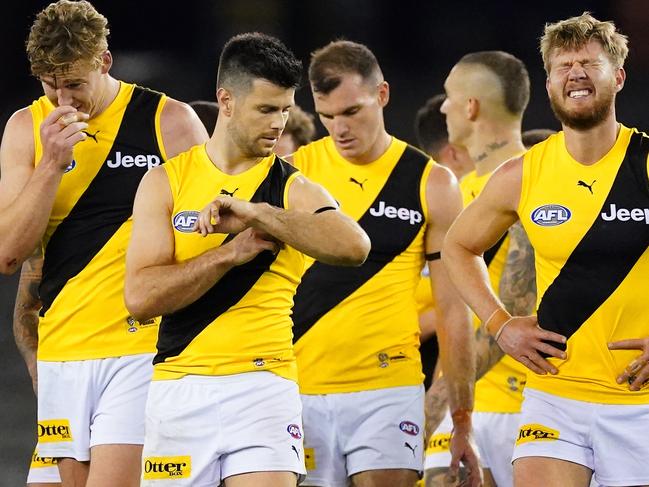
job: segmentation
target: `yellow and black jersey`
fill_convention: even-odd
[[[187,374],[210,375],[226,375],[261,370],[268,370],[288,379],[297,381],[297,369],[293,352],[291,310],[294,295],[304,267],[304,255],[293,248],[286,246],[276,254],[264,250],[248,263],[232,268],[211,288],[195,302],[172,314],[163,316],[158,339],[158,352],[154,360],[154,380],[175,379]],[[176,262],[183,262],[230,241],[235,235],[214,234],[204,237],[191,230],[199,212],[220,193],[255,202],[265,202],[279,208],[288,208],[288,191],[299,172],[293,167],[274,155],[262,159],[259,163],[240,174],[228,175],[219,170],[209,159],[203,144],[170,160],[165,166],[173,198],[173,210],[170,223],[173,227]]]
[[[40,313],[38,359],[48,361],[84,360],[154,352],[157,330],[157,320],[140,323],[129,316],[123,300],[125,269],[125,254],[131,229],[133,200],[140,180],[149,169],[162,163],[166,158],[160,135],[160,114],[166,100],[163,94],[121,82],[118,95],[105,111],[88,121],[87,138],[75,146],[72,161],[62,178],[43,240],[44,260],[42,280],[39,291],[43,306]],[[55,108],[46,97],[41,97],[30,106],[35,144],[35,165],[39,162],[43,152],[39,130],[41,122]]]
[[[506,354],[502,359],[491,368],[481,379],[476,382],[475,390],[474,411],[480,412],[511,413],[519,412],[522,400],[522,393],[525,383],[526,374],[524,366]],[[509,249],[509,237],[506,233],[493,247],[485,252],[484,257],[488,270],[491,285],[494,292],[498,293],[501,278],[503,274]],[[477,176],[477,171],[472,171],[461,180],[460,185],[463,197],[464,206],[468,206],[480,193],[488,182],[492,172]],[[481,325],[479,319],[474,315],[474,325],[476,329]]]
[[[433,163],[425,154],[397,139],[393,139],[387,151],[377,160],[365,165],[352,164],[339,155],[331,138],[327,137],[300,148],[294,155],[294,163],[306,177],[324,186],[340,204],[342,211],[354,218],[368,234],[373,245],[365,263],[357,268],[331,266],[310,260],[296,294],[293,318],[301,392],[307,394],[341,393],[397,386],[421,384],[423,378],[419,354],[419,331],[414,293],[424,261],[424,235],[428,214],[425,193],[426,182]]]
[[[646,337],[649,331],[649,309],[647,297],[649,286],[649,187],[647,160],[649,138],[636,130],[621,126],[615,145],[602,159],[589,166],[578,163],[568,153],[562,131],[534,147],[524,157],[521,198],[518,213],[535,250],[537,285],[539,298],[537,314],[540,326],[567,336],[567,360],[550,359],[559,369],[557,376],[528,373],[528,387],[567,398],[599,403],[620,404],[645,404],[649,402],[649,388],[634,392],[628,390],[628,384],[616,384],[616,378],[640,352],[631,350],[610,351],[606,344],[619,340]]]

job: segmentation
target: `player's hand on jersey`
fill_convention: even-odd
[[[194,230],[204,236],[214,233],[240,233],[249,226],[249,222],[256,215],[255,204],[248,201],[228,196],[220,196],[210,203],[201,211],[197,220],[194,226]]]
[[[470,427],[466,428],[459,428],[455,427],[452,434],[450,443],[451,463],[446,478],[447,485],[456,485],[470,487],[481,487],[483,484],[482,472],[476,451],[475,443],[473,440]],[[460,475],[460,463],[464,466],[468,477],[463,481],[459,481]]]
[[[448,399],[448,393],[445,381],[443,377],[438,377],[426,392],[425,399],[425,415],[426,419],[425,440],[427,446],[431,435],[436,431],[444,417],[447,409]]]
[[[534,372],[541,375],[558,373],[558,369],[547,360],[541,356],[540,352],[556,358],[565,359],[567,353],[545,342],[566,343],[566,338],[562,335],[544,329],[539,326],[536,315],[522,317],[517,316],[510,319],[504,326],[497,341],[502,350]]]
[[[43,151],[41,163],[52,164],[61,171],[65,171],[71,163],[73,158],[73,148],[79,142],[86,139],[87,135],[84,131],[89,126],[86,122],[89,117],[87,114],[78,111],[74,108],[70,106],[59,106],[52,111],[42,122],[40,128],[40,134]]]
[[[237,235],[229,242],[226,244],[228,249],[232,251],[231,262],[237,265],[241,265],[250,261],[263,251],[268,250],[274,253],[278,252],[280,248],[280,244],[267,234],[251,228],[247,228]]]
[[[628,383],[631,391],[637,391],[644,387],[649,385],[649,337],[646,338],[630,339],[613,342],[608,344],[609,350],[638,350],[642,351],[641,355],[634,359],[616,379],[618,384]]]

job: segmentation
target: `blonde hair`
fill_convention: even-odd
[[[584,12],[582,15],[557,22],[545,25],[544,33],[540,41],[540,48],[546,73],[549,73],[549,56],[555,48],[574,50],[580,49],[592,40],[598,41],[616,68],[621,68],[628,54],[628,37],[618,32],[613,21],[599,21],[588,12]]]
[[[61,0],[52,3],[38,14],[30,30],[26,46],[27,53],[32,74],[38,76],[49,73],[69,70],[75,64],[79,62],[87,63],[94,69],[101,65],[101,56],[108,49],[107,37],[109,33],[107,26],[107,19],[102,15],[88,2],[84,0],[78,1]]]

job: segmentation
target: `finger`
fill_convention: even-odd
[[[85,122],[75,122],[70,123],[61,130],[61,135],[67,138],[72,136],[88,128],[88,124]]]
[[[74,107],[67,105],[63,105],[58,107],[57,107],[49,113],[47,117],[44,118],[42,124],[46,125],[50,125],[58,121],[62,117],[68,114],[75,113],[78,111]]]
[[[539,342],[534,344],[534,346],[537,350],[545,353],[556,358],[565,359],[567,356],[565,352],[547,343],[543,342]]]
[[[555,375],[558,373],[558,369],[548,361],[537,353],[536,350],[534,350],[528,354],[528,358],[537,366],[545,372]]]
[[[637,391],[646,386],[649,379],[649,367],[646,363],[638,372],[633,378],[630,382],[630,390]]]
[[[557,333],[546,330],[540,327],[538,327],[537,339],[541,340],[548,341],[565,344],[567,340],[566,337]]]
[[[73,145],[75,145],[80,142],[87,139],[87,135],[85,132],[77,132],[65,140]]]
[[[639,350],[643,349],[644,345],[644,339],[628,339],[626,340],[622,340],[610,343],[608,343],[608,348],[611,350]]]
[[[541,375],[545,375],[546,373],[543,369],[539,367],[535,364],[526,356],[522,356],[518,357],[514,357],[520,362],[528,368],[534,372]]]

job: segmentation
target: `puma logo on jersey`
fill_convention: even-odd
[[[106,163],[109,168],[117,168],[122,167],[126,168],[137,167],[146,167],[151,169],[161,164],[161,159],[157,156],[152,154],[142,155],[144,154],[132,155],[122,155],[121,151],[116,151],[115,156],[115,160],[106,159]]]
[[[593,181],[590,185],[581,180],[578,180],[577,185],[578,186],[584,187],[588,189],[591,194],[593,194],[592,186],[593,186],[596,181],[597,180],[593,180]]]
[[[365,179],[361,182],[352,177],[350,177],[349,182],[351,182],[357,185],[364,191],[364,183],[367,182],[368,179],[367,178]]]
[[[97,143],[98,143],[97,137],[96,137],[100,130],[98,130],[93,134],[92,134],[88,131],[83,131],[88,137],[92,139]]]
[[[232,191],[233,192],[228,192],[227,190],[223,189],[220,190],[220,194],[223,195],[227,195],[231,197],[233,197],[236,192],[237,192],[239,188],[237,188]]]
[[[649,224],[649,209],[635,208],[631,209],[621,208],[617,208],[615,204],[611,202],[608,212],[610,213],[602,212],[601,216],[604,221],[612,221],[616,220],[624,222],[629,220],[638,221],[643,221],[647,224]]]
[[[404,221],[408,221],[412,225],[422,222],[423,217],[419,211],[406,208],[397,208],[393,206],[386,205],[385,201],[380,201],[378,207],[379,208],[370,208],[369,213],[373,216],[378,217],[385,216],[386,218],[393,219],[397,218]]]
[[[566,207],[556,204],[547,204],[534,209],[531,215],[531,220],[536,224],[540,226],[555,226],[560,225],[568,221],[571,217],[571,211]]]

